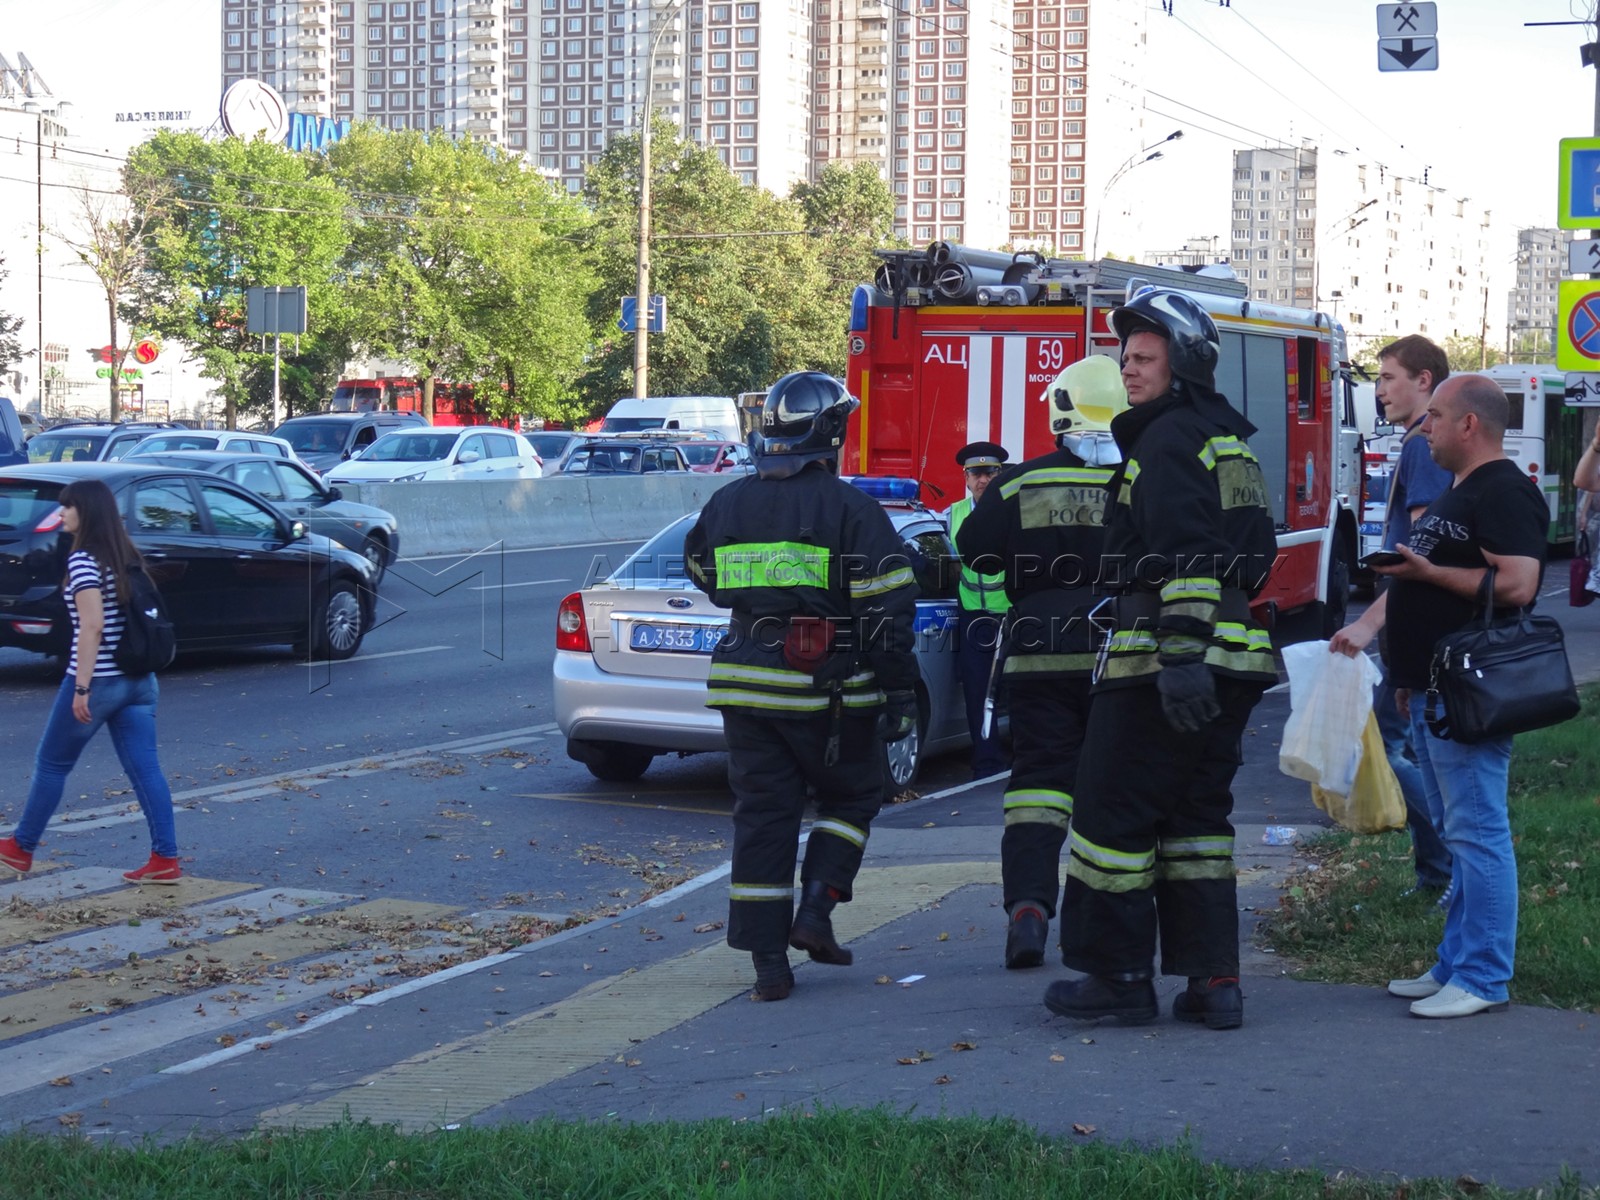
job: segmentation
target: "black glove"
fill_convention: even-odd
[[[891,690],[887,692],[885,708],[877,719],[877,735],[886,743],[899,741],[907,736],[915,729],[918,718],[918,710],[915,692],[911,690]]]
[[[1212,671],[1199,656],[1163,663],[1156,680],[1165,717],[1174,730],[1183,733],[1197,733],[1220,714]]]

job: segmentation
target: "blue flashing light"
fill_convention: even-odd
[[[873,498],[883,501],[915,502],[920,494],[920,485],[917,480],[899,477],[858,477],[847,477],[846,481]]]
[[[852,296],[849,326],[849,332],[866,332],[868,324],[868,311],[870,304],[870,290],[867,285],[860,284],[855,287]]]

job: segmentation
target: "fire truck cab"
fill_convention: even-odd
[[[1222,339],[1216,388],[1258,428],[1250,443],[1267,477],[1281,556],[1255,606],[1265,619],[1318,606],[1324,636],[1344,623],[1359,527],[1360,437],[1355,425],[1343,328],[1324,313],[1257,304],[1238,280],[1116,261],[1046,260],[1033,254],[1004,255],[935,242],[926,252],[887,252],[873,284],[857,286],[850,311],[848,385],[863,407],[845,443],[841,474],[905,476],[919,480],[940,508],[960,497],[964,484],[953,454],[965,443],[985,438],[1006,446],[1014,463],[1054,449],[1044,389],[1064,367],[1092,353],[1119,356],[1119,342],[1106,321],[1111,310],[1145,287],[1186,291],[1212,315]]]

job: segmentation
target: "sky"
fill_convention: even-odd
[[[1523,23],[1593,18],[1594,0],[1436,0],[1440,69],[1427,72],[1378,72],[1376,4],[1371,0],[1230,0],[1170,0],[1172,15],[1163,14],[1161,0],[1093,0],[1097,3],[1148,4],[1147,130],[1184,129],[1184,139],[1163,146],[1164,159],[1137,167],[1117,190],[1123,206],[1139,205],[1148,249],[1173,249],[1193,234],[1229,235],[1232,150],[1311,137],[1326,148],[1360,149],[1405,175],[1422,178],[1491,211],[1501,229],[1554,224],[1558,138],[1594,133],[1595,70],[1581,66],[1579,47],[1593,35],[1592,27],[1527,28]],[[74,102],[73,127],[119,149],[138,139],[110,119],[115,110],[189,109],[207,123],[219,100],[219,0],[0,0],[0,52],[15,65],[18,50],[27,55],[58,98]]]

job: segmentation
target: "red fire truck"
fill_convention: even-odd
[[[1324,631],[1344,622],[1351,567],[1357,556],[1360,456],[1343,329],[1324,313],[1256,304],[1238,280],[1109,260],[1087,262],[973,251],[948,243],[934,243],[926,252],[885,252],[874,283],[856,288],[850,319],[848,385],[863,405],[844,448],[841,473],[904,476],[919,480],[941,507],[961,496],[964,484],[953,454],[968,441],[987,439],[1003,444],[1016,462],[1053,449],[1044,390],[1065,366],[1091,353],[1118,355],[1118,342],[1107,321],[1110,310],[1144,287],[1175,288],[1191,294],[1215,319],[1222,341],[1217,388],[1258,427],[1251,443],[1268,480],[1280,549],[1278,565],[1256,604],[1267,618],[1320,604]]]
[[[336,386],[330,408],[334,412],[397,411],[422,412],[422,387],[417,379],[410,377],[382,377],[369,379],[343,379]],[[437,426],[494,425],[512,429],[520,429],[520,417],[493,418],[479,412],[474,402],[474,390],[471,384],[452,384],[436,380],[434,386],[434,407],[433,424]]]

